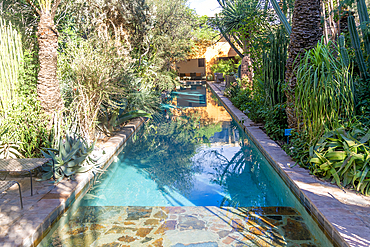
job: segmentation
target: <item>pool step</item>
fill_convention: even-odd
[[[82,206],[71,216],[66,215],[53,232],[46,236],[39,246],[172,246],[176,247],[187,246],[270,246],[319,246],[305,224],[299,212],[290,207],[283,207],[239,208],[225,207],[221,208],[212,206],[208,207],[140,207],[106,206],[102,207],[96,206]]]

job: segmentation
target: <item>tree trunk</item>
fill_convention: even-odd
[[[40,102],[42,108],[47,115],[51,118],[55,112],[60,112],[63,108],[63,104],[60,91],[59,84],[57,78],[57,56],[58,38],[58,34],[55,28],[54,21],[52,15],[48,13],[40,13],[40,21],[38,25],[38,32],[37,32],[39,48],[39,54],[40,70],[38,74],[38,81],[37,90],[38,98]]]
[[[295,72],[300,63],[300,58],[304,55],[305,51],[314,47],[322,35],[322,31],[320,23],[321,19],[320,14],[320,0],[296,0],[293,13],[292,26],[292,32],[290,36],[290,42],[288,50],[289,55],[286,66],[287,70],[286,69],[285,79],[288,84],[286,93],[287,99],[287,105],[286,110],[288,122],[290,128],[297,128],[297,120],[294,108],[295,100],[295,89],[297,82]]]
[[[242,60],[241,67],[241,79],[242,79],[246,77],[248,78],[248,85],[245,86],[248,86],[251,90],[253,87],[253,78],[254,74],[253,71],[253,67],[251,59],[249,56],[250,55],[245,55]]]

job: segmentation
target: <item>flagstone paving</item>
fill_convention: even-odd
[[[43,246],[62,246],[66,247],[79,246],[95,246],[102,247],[121,246],[151,246],[155,247],[164,246],[178,247],[185,246],[196,246],[200,247],[217,246],[298,246],[312,247],[317,246],[315,238],[306,226],[299,212],[289,207],[239,208],[223,207],[225,208],[211,207],[127,207],[107,206],[103,207],[81,206],[70,218],[65,220],[66,224],[61,224],[51,233],[47,236],[41,244]]]

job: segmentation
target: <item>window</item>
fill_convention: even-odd
[[[205,67],[205,59],[204,58],[200,58],[199,60],[198,58],[198,67]]]

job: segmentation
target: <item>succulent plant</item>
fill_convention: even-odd
[[[58,149],[46,149],[47,153],[42,151],[45,158],[50,158],[52,159],[41,167],[44,173],[41,180],[47,180],[52,178],[57,182],[61,181],[65,177],[69,178],[77,173],[85,172],[98,167],[97,160],[91,159],[90,155],[94,148],[95,143],[89,146],[87,142],[80,136],[76,134],[67,134],[64,140],[60,137],[59,145]]]
[[[362,53],[360,41],[358,33],[356,29],[355,21],[353,16],[349,16],[348,19],[348,26],[352,45],[355,50],[356,59],[361,72],[364,78],[365,77],[366,79],[367,75],[367,70],[365,61]]]
[[[370,21],[367,9],[366,4],[364,0],[357,0],[357,4],[358,14],[360,21],[360,28],[362,32],[363,36],[364,44],[367,54],[370,54],[370,34],[367,26],[370,22]]]
[[[348,67],[349,65],[349,57],[348,52],[345,46],[345,37],[342,35],[341,34],[338,38],[338,41],[340,49],[341,58],[345,66]]]

